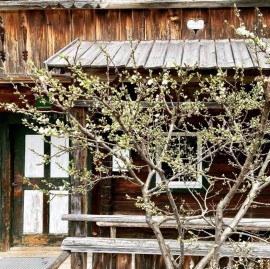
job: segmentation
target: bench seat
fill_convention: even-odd
[[[112,253],[141,254],[155,254],[160,255],[161,253],[157,240],[155,239],[116,238],[94,237],[68,237],[63,240],[61,248],[65,251],[76,252]],[[266,243],[252,242],[241,242],[243,243],[236,242],[232,243],[227,243],[222,246],[220,252],[220,257],[233,257],[239,256],[239,253],[246,257],[266,258],[270,258],[270,245]],[[211,247],[213,247],[214,241],[187,241],[185,244],[185,256],[202,256],[206,255]],[[166,242],[171,249],[172,255],[179,255],[179,240],[166,240]]]

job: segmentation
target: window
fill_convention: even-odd
[[[202,162],[197,162],[200,158],[201,154],[201,150],[200,139],[196,133],[173,133],[172,138],[168,146],[166,154],[168,157],[169,162],[161,162],[161,166],[164,172],[167,179],[170,180],[169,187],[173,189],[180,188],[195,188],[197,189],[202,188],[202,177],[201,173],[202,167]],[[157,184],[161,182],[160,176],[157,173],[156,180]]]
[[[113,155],[112,162],[112,170],[113,172],[117,172],[121,171],[124,172],[128,171],[128,170],[124,162],[119,158]],[[114,146],[113,149],[113,151],[119,154],[125,158],[128,159],[130,158],[130,151],[125,149],[117,148],[119,147]]]

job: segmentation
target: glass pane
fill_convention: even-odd
[[[52,136],[51,139],[51,154],[50,173],[50,177],[57,178],[65,178],[69,177],[68,171],[69,161],[69,153],[64,150],[69,146],[69,140],[65,138],[59,138]]]
[[[43,136],[41,135],[26,135],[25,138],[25,173],[25,177],[35,177],[39,178],[44,177],[44,166],[43,162],[44,146]]]

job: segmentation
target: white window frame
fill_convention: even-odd
[[[197,168],[198,176],[196,181],[173,181],[169,182],[169,188],[174,189],[201,189],[203,186],[203,178],[201,173],[199,172],[202,171],[202,161],[201,161],[197,164]],[[200,137],[197,133],[193,132],[186,133],[184,132],[174,132],[173,131],[172,136],[180,136],[178,137],[185,136],[189,136],[193,137],[196,136],[197,138],[197,155],[198,159],[200,159],[202,155],[201,141]],[[161,181],[160,175],[157,172],[156,174],[156,185],[158,185]],[[160,153],[161,152],[157,153],[160,154]],[[161,162],[160,165],[161,167]]]
[[[127,172],[128,170],[125,163],[124,163],[122,159],[118,158],[114,155],[112,157],[112,171],[115,172]],[[126,149],[123,149],[116,146],[114,146],[113,149],[113,151],[124,157],[128,159],[130,158],[130,150]]]

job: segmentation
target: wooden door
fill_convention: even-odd
[[[11,128],[12,143],[12,151],[13,169],[14,173],[12,185],[13,189],[12,216],[12,245],[54,245],[60,243],[63,238],[68,232],[68,223],[61,220],[61,215],[68,213],[69,201],[68,191],[62,190],[63,180],[68,180],[68,173],[64,168],[68,168],[69,157],[67,153],[60,153],[59,146],[64,146],[69,143],[67,139],[52,137],[47,138],[51,143],[44,142],[43,136],[35,134],[24,127],[16,125]],[[44,154],[50,156],[54,156],[51,163],[44,164],[43,158],[40,156]],[[57,189],[50,189],[51,185],[45,185],[44,180],[56,185]],[[29,178],[32,185],[29,185],[25,178]],[[38,187],[48,191],[45,193],[39,190]],[[62,168],[58,166],[61,164]]]

